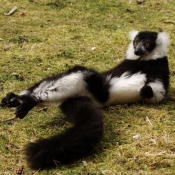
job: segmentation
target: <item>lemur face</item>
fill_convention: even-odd
[[[145,31],[143,32],[139,32],[135,37],[133,41],[134,50],[134,54],[138,56],[142,56],[148,54],[154,49],[156,45],[156,41],[158,33],[154,32],[151,32]]]

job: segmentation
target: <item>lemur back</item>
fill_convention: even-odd
[[[144,101],[150,103],[158,103],[165,99],[167,95],[169,83],[169,70],[167,57],[166,53],[169,42],[169,38],[166,32],[159,33],[146,31],[141,32],[137,31],[131,31],[130,34],[131,43],[130,43],[126,53],[126,59],[112,69],[104,72],[100,72],[80,66],[77,66],[62,73],[42,80],[26,90],[22,91],[19,95],[10,92],[2,99],[1,106],[16,107],[15,117],[23,119],[33,107],[41,103],[58,107],[60,107],[68,120],[74,124],[74,126],[61,134],[57,134],[47,139],[42,139],[30,144],[26,146],[26,150],[27,162],[32,169],[45,169],[53,167],[57,161],[56,166],[63,164],[67,164],[78,159],[80,159],[92,153],[95,147],[102,137],[103,129],[102,115],[98,108],[114,104],[130,103]]]

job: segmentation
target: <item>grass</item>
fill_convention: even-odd
[[[175,0],[146,0],[143,4],[139,4],[134,0],[87,0],[89,1],[81,0],[14,0],[10,1],[2,0],[3,7],[0,10],[0,38],[4,39],[0,43],[0,81],[1,99],[10,91],[17,93],[43,78],[49,75],[61,72],[77,64],[93,68],[99,71],[107,70],[120,62],[125,56],[125,52],[129,43],[128,32],[133,29],[142,30],[167,31],[170,35],[171,43],[169,47],[168,54],[170,66],[171,78],[170,90],[169,95],[173,97],[175,94],[175,62],[174,58],[175,52],[174,48],[175,36],[174,26],[175,4]],[[97,154],[84,159],[67,166],[63,166],[52,170],[44,171],[31,171],[27,166],[24,158],[23,151],[24,146],[29,142],[41,137],[48,137],[57,132],[61,132],[70,125],[64,121],[64,117],[58,109],[50,107],[45,111],[40,108],[34,108],[25,119],[14,122],[1,123],[2,121],[14,117],[14,109],[0,108],[1,119],[0,132],[0,174],[17,174],[18,168],[22,167],[25,174],[49,175],[53,174],[62,175],[128,175],[135,174],[142,175],[175,174],[175,166],[174,162],[175,156],[175,108],[174,102],[166,101],[158,105],[137,104],[129,105],[119,105],[103,109],[105,133],[101,144],[97,150]],[[16,5],[18,9],[13,15],[9,16],[3,15]],[[136,134],[140,134],[141,139],[132,139]],[[27,12],[25,16],[19,15],[23,11]],[[95,46],[96,50],[90,50]]]

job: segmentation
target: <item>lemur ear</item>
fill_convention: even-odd
[[[135,40],[134,39],[139,32],[140,31],[135,30],[131,30],[133,31],[130,31],[129,36],[131,40]]]
[[[167,32],[162,32],[158,33],[158,34],[156,42],[158,45],[163,44],[166,49],[167,47],[168,46],[170,42],[169,39],[169,34],[168,36]]]

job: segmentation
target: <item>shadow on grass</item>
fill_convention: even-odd
[[[162,104],[165,108],[166,105],[169,109],[169,102],[165,102],[155,105],[151,105],[143,103],[126,105],[121,105],[111,106],[104,109],[102,109],[102,111],[105,117],[104,118],[104,134],[102,139],[100,143],[96,146],[95,150],[92,154],[88,156],[83,159],[78,160],[72,163],[67,165],[63,165],[59,168],[63,169],[66,168],[76,168],[78,163],[81,168],[83,172],[89,171],[87,170],[83,164],[83,161],[90,162],[99,163],[103,162],[103,157],[105,161],[105,157],[113,157],[112,153],[108,151],[110,150],[114,150],[121,145],[125,145],[130,144],[133,142],[132,137],[134,135],[134,131],[132,134],[132,130],[136,131],[135,130],[135,128],[139,126],[141,127],[145,125],[145,116],[148,115],[152,116],[153,112],[148,113],[148,111],[154,109],[157,111],[162,108]],[[60,113],[50,121],[42,125],[39,126],[43,128],[48,128],[52,130],[53,130],[52,135],[54,135],[55,131],[59,131],[55,133],[63,132],[68,128],[72,126],[65,120],[64,115]],[[115,160],[118,161],[118,158],[115,154],[116,158],[114,158],[113,162],[115,165]],[[122,162],[124,161],[123,159]]]

